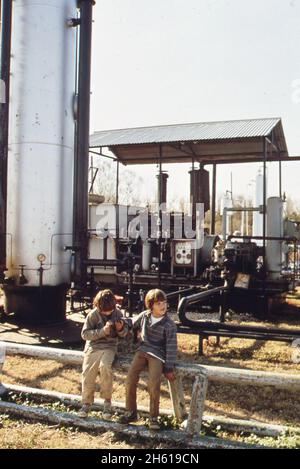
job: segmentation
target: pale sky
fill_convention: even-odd
[[[91,131],[100,130],[180,123],[270,117],[281,117],[290,155],[300,157],[300,0],[97,0],[94,10],[92,69]],[[251,183],[257,171],[257,165],[220,166],[217,184],[220,192],[230,188],[230,173],[233,172],[233,189],[236,194],[249,192]],[[169,198],[188,196],[188,165],[165,165],[164,169],[169,171]],[[288,195],[300,200],[299,181],[300,163],[284,164],[283,185]],[[150,166],[139,169],[134,165],[134,170],[146,180],[142,191],[146,196],[154,193],[156,168]],[[271,167],[269,181],[270,195],[277,195],[276,171]]]

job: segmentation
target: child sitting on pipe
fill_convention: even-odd
[[[145,303],[147,310],[141,313],[134,318],[127,318],[126,322],[134,331],[138,331],[140,335],[141,343],[135,355],[127,376],[126,385],[126,413],[120,420],[121,423],[128,423],[137,420],[137,401],[136,396],[138,383],[140,374],[144,369],[148,368],[148,386],[150,397],[150,415],[149,428],[152,430],[159,430],[160,426],[158,420],[159,410],[160,388],[162,373],[170,381],[175,380],[174,368],[177,356],[177,329],[175,324],[171,318],[167,315],[167,298],[164,292],[158,289],[152,289],[147,294],[145,298]]]
[[[98,292],[93,303],[94,309],[88,314],[83,327],[81,335],[86,342],[84,350],[84,358],[82,372],[82,407],[78,415],[81,417],[87,417],[90,408],[94,401],[95,384],[99,369],[100,371],[100,396],[104,399],[103,418],[108,419],[112,416],[112,408],[111,404],[113,377],[112,364],[116,355],[118,340],[119,337],[125,337],[128,331],[128,327],[124,322],[121,311],[116,306],[116,300],[114,295],[111,290],[108,289]]]

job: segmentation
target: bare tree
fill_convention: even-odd
[[[93,162],[92,168],[90,168],[90,182],[92,185],[92,193],[102,195],[105,197],[105,201],[109,203],[116,203],[117,167],[117,163],[101,159],[98,159]],[[145,204],[141,197],[139,190],[143,185],[145,183],[141,177],[137,177],[133,171],[120,167],[119,178],[119,202],[128,205],[138,205]]]
[[[292,200],[292,198],[291,197],[287,197],[285,203],[285,217],[296,221],[300,221],[300,206],[299,201]]]

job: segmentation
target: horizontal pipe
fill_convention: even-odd
[[[270,386],[275,386],[279,389],[300,390],[300,374],[295,374],[277,373],[262,371],[256,371],[244,369],[206,365],[189,364],[180,362],[176,364],[176,370],[188,376],[194,377],[198,373],[206,373],[208,380],[217,383],[223,383],[239,385]],[[52,360],[71,365],[82,365],[83,357],[83,352],[71,350],[21,344],[4,342],[0,342],[0,346],[5,346],[7,355],[23,355],[48,360]],[[117,363],[128,369],[129,362],[120,359]]]
[[[77,427],[84,431],[111,432],[114,434],[120,435],[124,438],[128,438],[141,439],[147,442],[151,441],[155,444],[160,441],[170,444],[171,443],[177,447],[181,445],[188,448],[202,449],[228,449],[257,448],[257,446],[237,442],[213,437],[205,437],[196,435],[192,437],[182,430],[162,430],[159,432],[154,432],[143,426],[124,425],[110,421],[101,420],[97,417],[95,418],[91,417],[83,419],[69,412],[60,412],[39,407],[34,407],[7,402],[0,402],[0,411],[17,417],[65,426]]]
[[[225,207],[223,212],[254,212],[261,211],[261,208],[259,207],[235,207],[229,208]]]
[[[219,426],[231,432],[243,432],[249,434],[258,434],[262,436],[268,436],[275,437],[287,434],[287,432],[300,435],[300,427],[289,427],[280,425],[264,423],[254,420],[235,419],[207,414],[203,416],[203,421],[207,423],[215,428]],[[27,395],[39,401],[42,399],[45,402],[55,402],[59,401],[63,404],[77,408],[81,407],[82,395],[67,394],[56,391],[35,388],[4,383],[6,391],[10,391],[16,394]],[[91,406],[93,411],[102,411],[104,399],[95,399],[95,403]],[[117,401],[112,401],[112,406],[120,410],[125,410],[125,406],[124,403]],[[148,407],[143,406],[139,406],[138,409],[139,414],[144,414],[148,415]],[[160,409],[160,413],[164,415],[172,416],[173,414],[171,409]]]
[[[242,329],[242,325],[240,330],[234,331],[223,330],[220,328],[211,328],[209,329],[204,327],[198,330],[185,326],[178,325],[177,330],[178,333],[187,334],[192,334],[202,336],[203,338],[214,337],[242,338],[246,339],[261,340],[267,340],[274,341],[285,342],[289,343],[296,339],[295,335],[280,335],[280,336],[267,332],[263,334],[262,333],[248,332]],[[214,323],[219,325],[221,323]]]
[[[233,238],[236,239],[252,240],[251,239],[257,240],[261,240],[266,239],[264,240],[279,241],[285,241],[294,243],[298,241],[297,238],[293,237],[281,237],[269,236],[265,236],[265,238],[262,236],[254,236],[242,235],[238,235],[236,236],[232,234],[233,235],[229,235],[227,239],[229,240]]]
[[[225,333],[234,333],[237,335],[247,338],[247,334],[253,334],[255,339],[259,337],[264,340],[290,341],[300,337],[300,330],[272,328],[253,326],[243,326],[231,324],[224,324],[223,322],[201,321],[197,321],[186,318],[186,310],[189,304],[202,302],[208,298],[227,291],[227,287],[223,286],[195,294],[181,299],[179,303],[177,313],[182,325],[191,328],[191,329],[200,333],[213,335],[213,332],[219,332],[225,335]]]
[[[167,298],[169,299],[176,298],[176,297],[181,295],[187,293],[191,292],[198,288],[200,288],[196,286],[192,286],[194,287],[191,287],[184,289],[169,293],[166,294]]]
[[[88,260],[84,260],[83,263],[86,266],[107,266],[112,267],[116,266],[123,265],[123,263],[122,261],[111,259],[113,260],[107,259],[109,260],[95,259],[86,259]]]

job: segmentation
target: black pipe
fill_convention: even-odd
[[[221,294],[221,292],[225,291],[229,287],[223,286],[219,287],[218,287],[207,290],[204,290],[198,293],[182,298],[178,306],[178,311],[177,311],[179,318],[183,325],[188,325],[184,323],[187,321],[191,321],[186,318],[185,314],[187,306],[191,304],[201,302],[206,299],[206,298],[211,297],[217,294]]]
[[[265,339],[286,341],[287,337],[292,338],[300,337],[300,330],[276,328],[271,328],[255,326],[250,326],[227,324],[221,322],[203,321],[197,321],[186,318],[186,312],[187,306],[193,303],[197,303],[202,302],[208,298],[228,291],[227,287],[223,286],[223,287],[214,288],[210,290],[203,291],[194,295],[182,298],[178,306],[178,312],[179,319],[182,325],[188,327],[196,333],[211,334],[211,336],[215,332],[225,335],[227,333],[237,334],[244,337],[251,334],[255,334],[264,340]],[[271,337],[276,337],[276,339],[271,339]]]
[[[162,213],[161,206],[162,200],[161,202],[162,192],[162,145],[159,145],[159,167],[158,188],[158,225],[159,223],[158,230],[158,282],[158,286],[160,289],[161,285],[161,264],[162,242]]]
[[[4,272],[6,269],[6,225],[7,203],[7,171],[8,149],[8,137],[9,115],[9,101],[10,79],[11,38],[12,20],[12,0],[2,0],[1,19],[2,24],[1,43],[0,75],[1,83],[1,89],[4,83],[5,90],[4,88],[5,97],[4,102],[0,101],[0,185],[1,183],[0,192],[0,275],[3,280]]]
[[[211,216],[211,234],[215,234],[216,216],[216,177],[217,167],[215,163],[213,165],[212,184],[212,197]]]
[[[196,289],[198,289],[197,285],[192,287],[190,287],[172,292],[166,294],[168,300],[187,293],[190,293]]]
[[[79,56],[78,89],[78,115],[76,129],[76,144],[74,174],[74,204],[73,227],[74,238],[73,245],[81,249],[75,253],[75,282],[81,283],[85,283],[87,279],[87,268],[83,261],[88,257],[88,238],[87,234],[88,224],[88,181],[89,159],[89,133],[90,111],[90,89],[91,67],[92,18],[92,8],[95,3],[94,0],[79,0],[78,5],[80,8],[80,33]]]
[[[296,334],[300,332],[296,330],[291,330],[290,329],[291,333],[282,335],[277,335],[269,332],[261,333],[262,334],[256,333],[246,332],[242,329],[239,331],[230,331],[214,330],[202,328],[196,331],[187,326],[183,326],[176,322],[177,328],[177,333],[190,334],[197,334],[203,338],[207,338],[211,336],[237,338],[251,339],[258,340],[266,340],[284,342],[290,342],[294,340],[300,336]]]
[[[94,266],[113,267],[120,266],[124,265],[124,262],[120,260],[108,259],[85,259],[87,260],[83,260],[83,265],[87,267]]]
[[[264,240],[281,241],[289,242],[293,243],[297,242],[297,238],[293,237],[282,237],[268,236],[262,237],[264,236],[255,236],[241,235],[237,235],[237,236],[232,234],[227,237],[228,240],[235,239],[239,239],[250,240],[252,239],[257,240],[261,240],[266,239]]]

